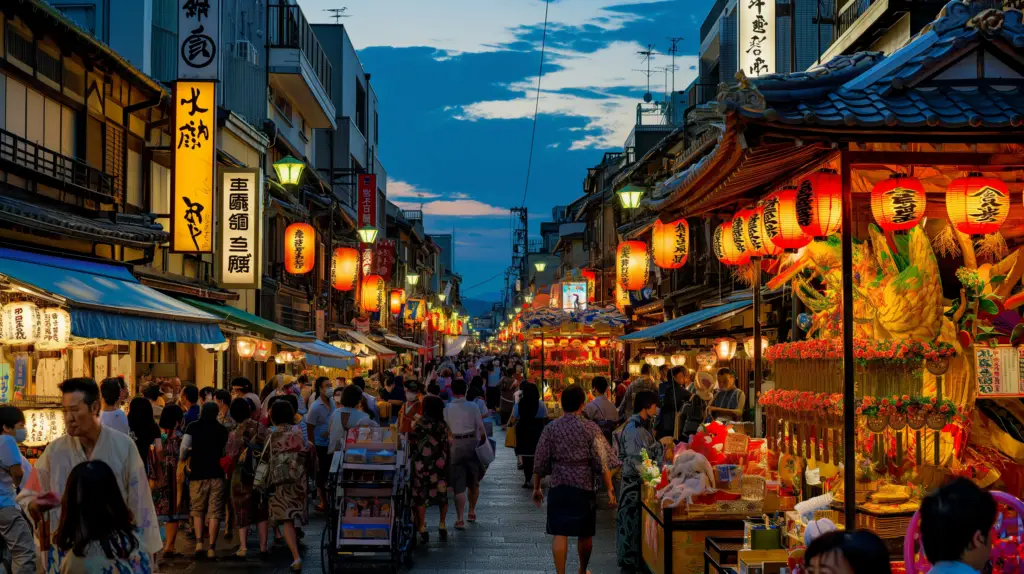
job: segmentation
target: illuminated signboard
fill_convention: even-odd
[[[739,0],[739,67],[749,78],[776,72],[776,4],[775,0]]]
[[[215,83],[179,81],[174,84],[174,122],[173,167],[172,174],[173,196],[171,219],[171,251],[181,253],[209,253],[213,252],[214,182],[214,174],[216,143],[215,113],[216,109]]]
[[[255,168],[234,168],[220,167],[220,196],[218,218],[218,236],[217,259],[219,267],[219,285],[228,288],[258,288],[260,282],[258,273],[259,251],[259,237],[258,232],[260,219],[259,170]]]
[[[587,282],[582,282],[566,282],[562,284],[562,298],[561,296],[562,309],[568,311],[577,311],[587,309]]]

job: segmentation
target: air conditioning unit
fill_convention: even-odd
[[[233,48],[233,52],[236,57],[243,59],[255,66],[258,66],[258,52],[255,46],[248,41],[239,41],[234,44]]]

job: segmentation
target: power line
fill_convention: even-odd
[[[465,293],[477,287],[481,286],[494,280],[500,277],[507,272],[504,270],[497,274],[481,282],[471,286],[467,288],[461,289],[461,293]]]
[[[536,131],[539,108],[539,104],[541,84],[546,43],[546,33],[548,22],[548,14],[550,3],[554,0],[545,0],[545,12],[542,37],[542,42],[536,94],[535,101],[535,109],[532,128],[525,185],[521,206],[525,206],[526,199],[532,167],[532,160],[534,149]]]

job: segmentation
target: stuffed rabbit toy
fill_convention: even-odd
[[[715,489],[714,471],[706,457],[693,451],[684,451],[676,456],[669,475],[669,485],[658,493],[658,497],[662,499],[662,507],[675,508],[685,500],[690,505],[695,497]]]

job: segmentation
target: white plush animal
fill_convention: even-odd
[[[662,501],[662,507],[675,508],[685,500],[690,505],[693,501],[693,497],[715,490],[714,472],[708,460],[701,454],[691,451],[684,451],[675,457],[669,475],[669,485],[659,492],[658,496]]]

